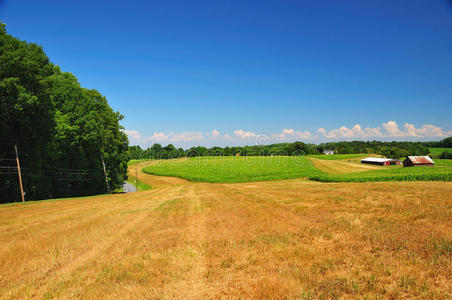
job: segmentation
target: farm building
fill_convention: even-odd
[[[402,163],[403,162],[397,159],[391,159],[390,157],[389,161],[390,159],[390,164],[393,165],[401,165]]]
[[[419,166],[434,166],[434,162],[433,161],[430,157],[426,156],[409,156],[403,161],[403,165],[404,167]]]
[[[378,158],[370,157],[361,160],[361,163],[367,164],[378,165],[390,165],[391,163],[391,159],[385,158]]]
[[[377,165],[399,165],[403,163],[401,161],[397,159],[387,158],[376,158],[370,157],[361,160],[361,163]]]
[[[324,150],[323,153],[327,155],[333,155],[334,154],[334,150]]]

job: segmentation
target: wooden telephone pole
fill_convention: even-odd
[[[101,159],[103,167],[104,173],[107,189],[107,193],[111,192],[110,191],[110,188],[109,187],[107,175],[106,171],[106,167],[104,161],[102,153],[101,154]]]
[[[22,182],[21,172],[19,160],[17,145],[15,145],[16,160],[17,164],[18,172],[19,181],[21,196],[22,202],[24,202],[24,194]]]
[[[135,183],[136,191],[138,191],[138,171],[136,167],[136,178]]]

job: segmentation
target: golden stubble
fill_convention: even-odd
[[[313,164],[316,168],[326,173],[331,174],[342,174],[354,172],[361,172],[389,168],[386,166],[380,166],[364,164],[360,163],[360,159],[331,160],[320,159],[309,157],[308,158]]]
[[[155,298],[205,299],[210,298],[364,298],[402,298],[406,297],[447,298],[451,295],[451,272],[452,232],[451,203],[452,182],[334,183],[321,183],[302,180],[288,180],[231,184],[215,184],[193,183],[180,179],[166,178],[140,173],[141,179],[155,188],[144,192],[0,207],[0,298]]]

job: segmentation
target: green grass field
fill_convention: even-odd
[[[128,161],[127,165],[130,166],[137,163],[142,162],[149,161],[152,159],[132,159]]]
[[[452,164],[451,160],[444,160],[445,162],[438,163],[433,167],[424,166],[424,167],[412,167],[404,168],[399,166],[381,170],[375,170],[357,173],[341,174],[321,174],[310,176],[309,179],[317,181],[328,182],[365,182],[388,181],[452,181]],[[440,159],[435,161],[441,161]]]
[[[366,157],[370,155],[368,154],[334,154],[332,155],[307,155],[307,157],[311,157],[319,159],[330,160],[353,159],[352,158]],[[373,154],[372,156],[374,156]]]
[[[452,148],[429,148],[430,154],[434,156],[439,156],[441,153],[446,152],[452,153]]]
[[[139,160],[130,160],[128,163],[129,168],[128,179],[126,182],[135,186],[135,180],[136,178],[134,172],[130,172],[130,167],[138,163],[148,161],[152,161],[150,160],[145,159],[141,159]],[[153,188],[144,182],[138,179],[137,185],[138,189],[138,191],[143,191],[152,189]]]
[[[436,166],[447,166],[452,167],[452,159],[435,159],[434,161]]]
[[[152,189],[152,187],[151,187],[142,181],[140,180],[138,180],[137,185],[138,187],[138,191],[143,191]],[[126,182],[135,186],[135,177],[130,177]]]
[[[384,181],[452,181],[452,160],[445,159],[441,160],[437,159],[434,167],[422,167],[404,168],[400,166],[388,166],[383,169],[366,171],[357,173],[335,174],[327,174],[314,167],[306,157],[199,157],[195,158],[161,161],[157,164],[146,167],[142,170],[149,174],[178,177],[200,182],[239,182],[299,178],[307,177],[312,180],[326,182],[361,182]],[[349,159],[361,156],[361,154],[347,155],[324,155],[330,160]]]
[[[313,166],[309,160],[303,157],[289,157],[274,156],[270,157],[201,157],[166,161],[162,161],[157,164],[144,168],[143,171],[147,173],[156,175],[173,176],[187,179],[192,181],[209,182],[239,182],[269,180],[297,178],[306,177],[322,173]]]

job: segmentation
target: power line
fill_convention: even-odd
[[[89,181],[93,179],[85,178],[57,178],[47,177],[46,175],[45,179],[48,180],[54,180],[71,181]],[[23,173],[22,174],[22,175],[29,176],[35,176],[35,174]],[[16,174],[18,173],[14,173],[12,174]]]
[[[71,175],[76,177],[78,176],[83,177],[85,178],[72,178],[74,179],[66,178],[53,178],[46,176],[47,179],[64,180],[91,180],[93,177],[93,175],[97,174],[99,175],[103,173],[99,169],[99,172],[84,173],[80,172],[63,172],[59,171],[53,173],[59,173],[54,175],[72,176]],[[18,168],[14,166],[0,166],[0,173],[1,175],[10,174],[17,174]],[[33,169],[27,168],[20,168],[23,170],[27,171],[27,173],[22,173],[22,175],[31,176],[36,176],[41,174],[34,174],[29,171],[33,171]],[[50,171],[46,171],[42,172],[45,173],[49,174]],[[90,178],[86,178],[87,176],[92,177]],[[11,171],[14,170],[14,172],[8,172]],[[44,170],[39,170],[42,171]]]
[[[26,168],[21,167],[22,170],[32,171],[36,170],[41,172],[42,173],[47,173],[51,172],[60,174],[65,175],[78,175],[76,176],[85,175],[89,175],[87,176],[98,174],[102,174],[102,170],[98,170],[98,172],[78,172],[58,171],[41,169],[36,169]],[[1,169],[8,170],[18,170],[17,166],[0,166],[0,171]]]
[[[25,168],[27,167],[21,169],[32,171],[50,172],[63,174],[78,175],[88,175],[101,174],[102,172],[103,171],[99,170],[96,172],[74,172],[70,171],[54,170],[49,169],[45,168]]]
[[[63,168],[47,166],[39,166],[27,163],[27,167],[28,166],[30,165],[35,167],[35,169],[48,169],[65,171],[70,172],[77,172],[90,173],[89,171],[96,171],[101,172],[102,170],[101,168],[91,169],[75,169]],[[91,172],[91,173],[95,173],[96,172]]]

